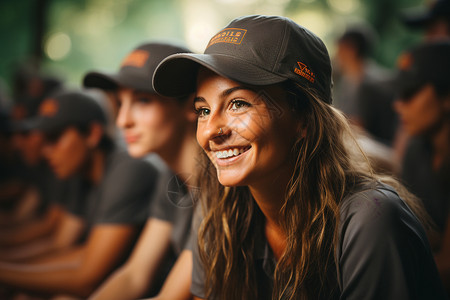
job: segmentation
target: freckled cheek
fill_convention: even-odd
[[[246,140],[252,142],[261,136],[265,134],[265,124],[264,120],[260,116],[251,114],[247,116],[237,117],[231,120],[230,126],[232,130],[236,132],[240,136]]]

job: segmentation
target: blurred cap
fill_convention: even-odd
[[[189,50],[183,47],[164,43],[147,43],[139,46],[126,56],[121,65],[118,73],[110,74],[92,71],[86,74],[83,80],[83,85],[86,87],[90,87],[99,88],[105,90],[114,90],[121,86],[126,87],[145,92],[155,92],[152,86],[151,81],[154,72],[157,66],[163,59],[172,54],[179,53],[190,52]]]
[[[399,57],[398,64],[399,73],[396,82],[397,89],[400,94],[404,94],[409,91],[415,90],[423,85],[423,84],[430,83],[437,85],[450,85],[450,41],[436,41],[434,42],[430,42],[419,45],[404,53]]]
[[[450,19],[450,0],[437,0],[425,11],[418,12],[412,13],[404,14],[403,18],[403,22],[407,25],[411,27],[421,27],[426,26],[429,22],[438,18],[445,18]]]
[[[376,34],[372,28],[367,24],[358,24],[350,27],[346,29],[344,33],[338,38],[338,43],[347,43],[351,45],[355,49],[356,49],[360,57],[366,57],[370,55],[374,48],[377,40]]]
[[[331,103],[331,64],[327,49],[322,41],[313,33],[285,17],[254,15],[234,19],[229,25],[212,37],[203,54],[175,54],[162,61],[155,72],[153,79],[153,86],[156,91],[164,96],[175,97],[183,96],[195,91],[196,85],[196,74],[199,66],[203,66],[224,77],[246,84],[259,86],[275,84],[288,80],[292,80],[307,88],[315,91],[319,97],[327,103]]]
[[[40,74],[33,74],[28,76],[23,90],[18,97],[14,99],[14,103],[12,109],[12,117],[15,121],[33,117],[37,114],[38,109],[41,103],[45,98],[59,90],[61,90],[63,86],[63,83],[61,79],[55,77],[51,77]]]
[[[45,99],[41,104],[38,111],[38,115],[34,118],[25,120],[17,125],[16,130],[29,130],[33,129],[41,131],[47,134],[50,133],[58,132],[70,126],[81,126],[96,122],[106,125],[106,117],[101,107],[95,99],[90,95],[84,92],[78,91],[64,91]]]

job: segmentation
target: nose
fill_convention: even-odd
[[[215,111],[210,114],[207,121],[204,126],[199,126],[201,127],[197,130],[201,130],[201,135],[208,140],[219,138],[224,138],[230,134],[230,126],[228,126],[228,120],[224,113],[219,111]]]
[[[131,99],[127,97],[129,96],[120,95],[121,99],[121,104],[119,108],[118,107],[118,112],[116,121],[116,125],[120,128],[125,129],[125,128],[129,128],[133,126],[133,121],[131,109],[131,103],[132,105]]]

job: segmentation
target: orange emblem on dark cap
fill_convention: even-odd
[[[303,77],[312,83],[316,82],[315,81],[315,75],[306,65],[306,64],[299,62],[297,62],[298,66],[298,68],[296,67],[294,68],[294,72],[299,75]]]
[[[121,67],[130,66],[140,68],[144,66],[146,62],[150,55],[150,53],[144,50],[135,50],[122,61]]]
[[[213,44],[222,43],[241,44],[242,41],[247,31],[248,30],[237,28],[226,28],[218,33],[214,36],[212,37],[207,46],[207,48],[213,45]]]
[[[397,65],[399,70],[406,70],[410,69],[413,63],[413,58],[411,54],[409,53],[404,53],[398,58],[397,63]]]
[[[53,99],[48,99],[44,101],[39,108],[39,114],[42,116],[50,117],[55,116],[58,110],[58,103]]]

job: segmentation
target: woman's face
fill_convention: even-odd
[[[74,127],[68,127],[59,135],[48,140],[48,138],[43,150],[43,154],[48,161],[51,168],[60,179],[65,179],[74,175],[80,171],[88,160],[90,148],[88,137],[84,136]]]
[[[118,115],[116,121],[117,126],[122,130],[130,155],[136,157],[142,157],[149,153],[154,152],[159,153],[165,150],[172,140],[177,138],[177,133],[183,118],[183,107],[174,99],[169,99],[163,98],[156,94],[138,92],[134,90],[126,88],[120,88],[118,96],[119,106]]]
[[[200,69],[197,80],[197,94],[195,100],[195,108],[198,114],[197,140],[216,167],[220,183],[227,186],[257,185],[279,176],[291,176],[293,167],[291,151],[298,134],[299,123],[289,108],[285,99],[284,91],[278,86],[270,86],[258,91],[218,75],[206,69]]]
[[[402,99],[395,101],[394,105],[396,110],[400,117],[401,123],[408,134],[414,136],[432,133],[440,127],[446,116],[449,112],[445,108],[445,101],[450,101],[448,100],[439,99],[432,85],[426,84],[411,96],[407,99]]]

